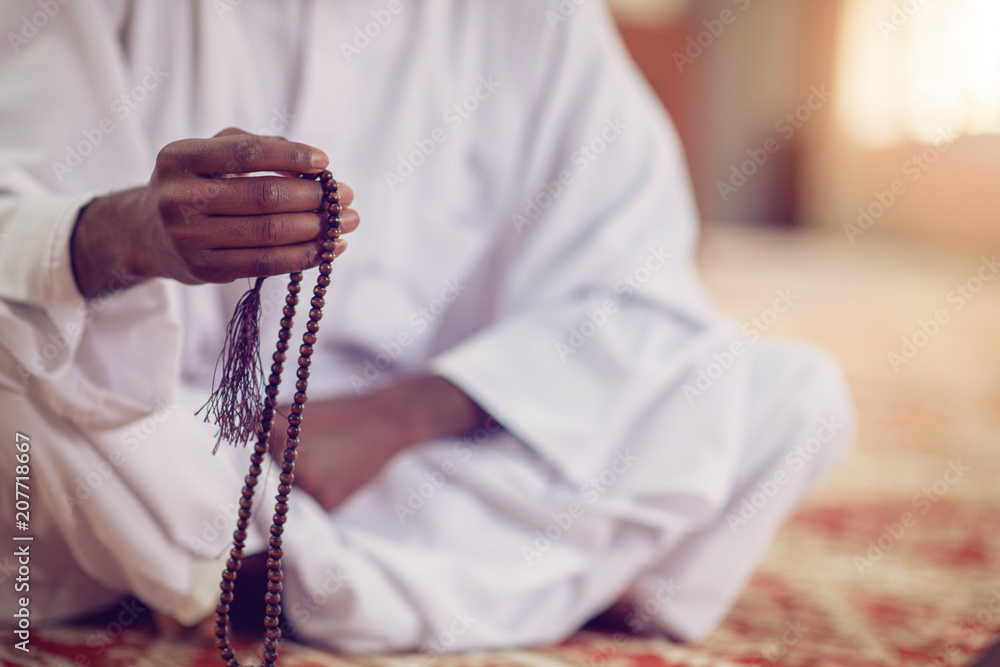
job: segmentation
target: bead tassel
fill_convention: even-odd
[[[258,427],[262,406],[261,392],[263,372],[260,356],[259,327],[261,311],[260,291],[265,277],[259,277],[252,288],[241,297],[227,329],[226,341],[217,363],[224,361],[221,381],[208,400],[196,414],[206,411],[205,422],[213,420],[219,428],[214,454],[223,440],[246,445]]]

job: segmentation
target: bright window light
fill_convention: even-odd
[[[841,19],[837,74],[837,109],[841,122],[862,141],[876,146],[890,144],[906,138],[932,143],[944,130],[969,135],[1000,132],[1000,0],[846,0]]]

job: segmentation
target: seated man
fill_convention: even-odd
[[[32,612],[35,623],[73,619],[134,595],[159,613],[191,626],[213,614],[249,452],[224,445],[214,457],[215,428],[193,414],[209,395],[228,319],[250,276],[274,275],[262,289],[262,354],[273,351],[288,272],[317,266],[320,184],[289,176],[329,169],[351,187],[366,220],[344,213],[352,249],[335,262],[313,365],[291,511],[285,530],[284,612],[296,638],[350,651],[471,649],[558,641],[622,599],[628,625],[691,640],[705,637],[726,613],[784,518],[845,450],[854,427],[851,403],[836,364],[803,344],[748,340],[712,307],[694,271],[696,217],[679,143],[664,113],[628,59],[601,2],[561,5],[554,0],[363,2],[103,2],[57,4],[43,22],[5,4],[0,14],[10,48],[0,58],[0,423],[6,430],[0,454],[0,527],[14,534],[15,431],[30,439]],[[263,551],[278,475],[270,462],[256,498],[249,551]],[[293,396],[294,372],[287,370],[280,398]],[[3,618],[10,619],[16,603],[5,591]]]

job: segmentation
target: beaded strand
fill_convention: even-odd
[[[341,208],[337,182],[328,170],[316,175],[304,175],[300,177],[320,181],[324,191],[322,209],[326,215],[319,274],[310,303],[309,317],[299,350],[296,391],[289,413],[285,444],[280,463],[281,471],[270,533],[267,563],[267,582],[264,648],[262,667],[274,667],[282,634],[280,627],[282,580],[282,535],[289,508],[288,502],[294,480],[294,471],[303,412],[307,398],[307,388],[312,356],[318,333],[334,258],[335,243],[341,234]],[[216,645],[227,667],[241,667],[230,644],[230,607],[234,598],[235,581],[243,560],[248,527],[252,512],[252,500],[257,486],[273,425],[281,376],[284,368],[303,276],[302,272],[291,273],[275,352],[272,357],[271,373],[265,391],[264,408],[261,414],[261,424],[240,500],[237,527],[233,535],[233,547],[222,575],[220,600],[216,610]]]

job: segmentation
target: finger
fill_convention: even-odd
[[[353,209],[345,209],[341,214],[341,229],[342,233],[350,233],[356,230],[360,225],[360,215]]]
[[[340,204],[345,208],[354,202],[355,194],[352,188],[344,183],[338,181],[338,195]],[[281,175],[298,178],[298,174],[292,174],[285,172]],[[299,180],[306,180],[307,182],[311,179],[303,179],[299,178]]]
[[[353,189],[349,186],[341,182],[338,182],[338,191],[341,203],[345,207],[350,205],[353,201],[355,196]],[[281,170],[274,170],[280,177],[294,179],[300,179],[300,172]],[[221,136],[226,132],[231,132],[235,134],[246,134],[244,131],[233,128],[228,128],[215,136]],[[244,174],[225,174],[220,177],[237,177],[244,176]],[[288,141],[283,137],[274,137],[283,141]]]
[[[250,216],[218,216],[209,218],[206,224],[210,225],[210,236],[205,247],[216,249],[247,248],[261,248],[302,244],[317,240],[323,229],[320,216],[315,213],[283,213],[270,215]],[[206,230],[203,224],[186,230],[191,236],[204,235]],[[183,236],[179,242],[183,243]]]
[[[318,241],[325,227],[324,216],[314,213],[293,213],[256,216],[218,216],[208,219],[212,229],[211,238],[201,242],[202,247],[209,247],[215,250],[243,248],[263,248],[302,244],[312,241]],[[352,209],[347,209],[341,215],[341,232],[345,235],[356,230],[360,224],[360,215]],[[184,245],[185,235],[200,239],[204,237],[204,229],[191,227],[186,234],[179,235],[176,240],[177,245]]]
[[[278,171],[289,171],[301,173],[316,173],[328,167],[329,160],[325,153],[309,145],[273,137],[265,137],[243,133],[233,128],[234,132],[207,139],[192,139],[170,144],[161,151],[167,153],[166,160],[181,166],[189,172],[206,176],[227,173],[244,173]]]
[[[241,135],[250,135],[250,133],[238,128],[229,127],[214,135],[215,137]],[[228,174],[220,174],[219,177],[224,178],[231,178],[246,177],[250,174],[244,173],[232,173]],[[299,172],[281,171],[277,171],[278,174],[285,177],[290,177],[299,178]],[[282,141],[287,141],[286,137],[276,135],[273,137]]]
[[[318,243],[314,242],[264,249],[224,249],[211,252],[209,261],[199,272],[199,278],[208,282],[229,282],[236,279],[287,274],[308,269],[317,266],[321,260],[320,255],[322,251]],[[346,250],[347,244],[342,238],[335,242],[334,255],[338,256]]]
[[[318,240],[325,227],[324,217],[315,213],[295,213],[239,217],[218,216],[210,219],[212,227],[212,238],[208,242],[208,246],[215,250],[241,248],[262,248],[301,244]],[[341,215],[341,233],[347,234],[356,230],[360,224],[360,215],[352,209],[347,209]],[[199,236],[204,232],[200,229],[190,229],[190,236]],[[183,244],[183,235],[178,239],[178,245]]]
[[[349,186],[341,182],[338,182],[338,192],[340,203],[343,207],[348,207],[354,201],[355,195],[353,189]]]
[[[249,178],[221,179],[206,179],[196,184],[197,191],[192,204],[204,214],[232,216],[243,215],[258,215],[315,211],[321,207],[323,190],[318,182],[305,179],[291,179],[275,176],[260,176]]]

